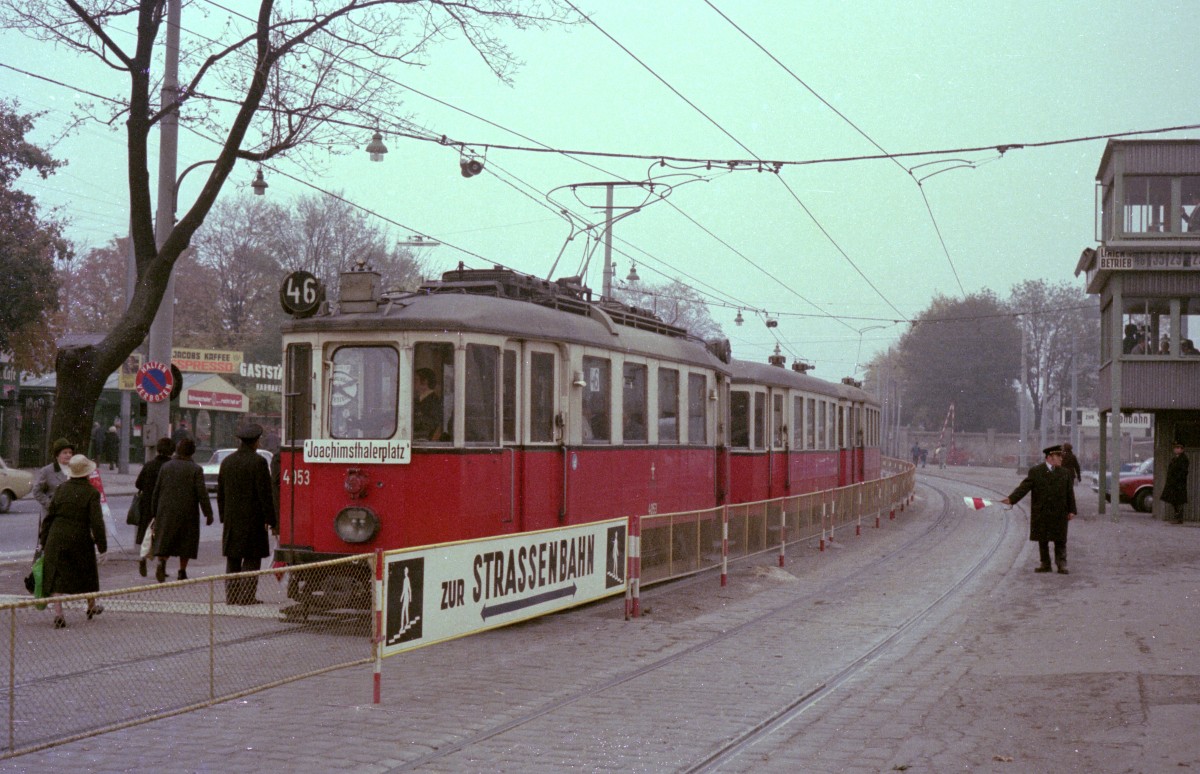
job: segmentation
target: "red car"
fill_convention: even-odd
[[[1154,495],[1153,491],[1154,481],[1154,470],[1153,457],[1140,463],[1131,472],[1122,472],[1119,481],[1119,502],[1131,504],[1136,511],[1148,513],[1152,511]],[[1098,485],[1094,485],[1093,489],[1098,491]],[[1108,478],[1111,487],[1111,474]],[[1111,494],[1107,498],[1111,502]]]

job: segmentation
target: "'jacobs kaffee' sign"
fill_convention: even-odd
[[[174,365],[184,372],[198,372],[228,374],[237,374],[243,359],[243,353],[239,351],[225,351],[173,348],[171,358]]]

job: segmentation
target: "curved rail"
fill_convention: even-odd
[[[773,619],[795,614],[796,610],[860,580],[872,570],[886,565],[932,538],[941,539],[940,533],[955,512],[952,499],[937,487],[925,484],[942,496],[942,505],[937,515],[919,532],[895,547],[849,573],[843,572],[812,590],[766,610],[745,621],[718,632],[684,649],[543,704],[528,712],[477,732],[456,742],[440,745],[437,750],[389,770],[393,772],[420,770],[435,762],[533,722],[565,707],[597,696],[643,676],[662,670]],[[935,599],[897,626],[894,631],[849,665],[824,680],[810,691],[742,733],[688,770],[693,771],[710,770],[731,759],[818,700],[834,691],[896,644],[912,629],[964,588],[987,564],[999,549],[1008,533],[1011,519],[1006,516],[1003,527],[991,544],[965,574],[958,578]],[[715,571],[704,571],[683,581],[659,587],[659,594],[704,582],[713,582]]]

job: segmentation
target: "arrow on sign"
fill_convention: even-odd
[[[576,586],[573,582],[570,586],[544,592],[522,599],[490,605],[484,605],[481,611],[481,618],[486,621],[490,617],[515,611],[560,598],[574,596],[576,592]]]

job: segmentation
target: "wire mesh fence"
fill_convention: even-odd
[[[372,656],[371,576],[373,556],[361,556],[276,570],[216,576],[82,595],[0,604],[0,654],[6,667],[0,688],[7,720],[0,757],[9,757],[109,730],[171,715],[340,667],[369,662]],[[92,599],[100,613],[88,616],[88,599]],[[59,604],[65,626],[58,628]]]
[[[914,465],[889,459],[882,478],[844,487],[777,499],[740,504],[700,511],[640,516],[640,580],[647,584],[720,566],[723,558],[738,559],[766,551],[778,551],[787,544],[826,536],[830,539],[847,527],[875,526],[877,518],[889,518],[912,492],[915,481]],[[728,532],[723,531],[727,519]]]

